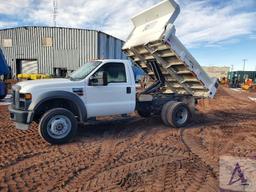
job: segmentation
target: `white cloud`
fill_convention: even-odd
[[[252,7],[256,7],[256,0],[241,0],[219,1],[219,3],[214,5],[212,0],[202,0],[198,1],[192,0],[178,0],[181,7],[181,12],[176,23],[177,34],[185,45],[190,47],[201,46],[220,46],[227,43],[234,43],[241,36],[251,36],[255,34],[256,24],[256,11],[252,12],[246,10]],[[57,0],[58,8],[57,25],[67,27],[89,28],[103,31],[125,40],[133,27],[130,18],[135,14],[162,0],[149,0],[145,1],[137,0],[78,0],[74,1],[66,0]],[[24,25],[52,25],[53,1],[51,0],[0,0],[0,13],[17,18]],[[8,27],[8,23],[4,24],[0,23],[0,27]]]
[[[60,26],[70,27],[87,28],[101,30],[110,34],[118,37],[124,39],[127,37],[132,28],[132,25],[130,21],[130,18],[139,11],[140,11],[151,6],[160,0],[152,0],[145,2],[138,0],[115,0],[111,1],[103,0],[78,0],[74,1],[64,0],[58,0],[57,3],[57,25]],[[46,24],[47,25],[52,25],[53,4],[51,0],[43,0],[37,5],[36,9],[29,10],[25,21],[38,25]]]
[[[0,13],[2,14],[11,15],[16,14],[20,11],[22,11],[25,7],[29,6],[29,0],[0,0]]]
[[[250,35],[249,38],[255,40],[256,40],[256,34],[252,34],[254,35]]]
[[[187,4],[183,4],[181,13],[176,23],[177,29],[177,34],[186,45],[192,47],[197,46],[203,44],[208,44],[212,45],[225,43],[227,39],[233,38],[244,35],[248,35],[256,32],[256,12],[243,12],[239,9],[247,5],[245,3],[241,4],[238,3],[238,0],[235,0],[230,3],[221,7],[211,6],[210,5],[209,1],[202,1],[192,2]],[[248,1],[248,6],[252,2]]]

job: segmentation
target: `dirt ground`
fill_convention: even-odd
[[[162,125],[161,120],[157,117],[145,119],[134,115],[123,118],[109,118],[80,128],[77,136],[72,143],[59,146],[52,146],[44,142],[38,134],[36,124],[29,131],[20,131],[15,129],[8,116],[7,106],[0,106],[0,191],[120,191],[200,191],[205,192],[218,191],[218,179],[219,173],[218,162],[220,155],[232,155],[240,157],[249,157],[256,156],[256,102],[249,100],[247,96],[256,97],[255,93],[236,92],[227,88],[220,88],[215,99],[211,100],[201,100],[198,106],[198,110],[194,122],[184,129],[168,128]]]

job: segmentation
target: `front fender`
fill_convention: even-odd
[[[74,104],[78,110],[79,114],[79,117],[80,121],[86,121],[87,117],[87,111],[85,106],[83,102],[80,97],[73,93],[65,91],[52,91],[44,93],[34,100],[32,102],[29,106],[28,110],[32,111],[36,111],[39,106],[43,103],[50,100],[55,99],[65,99],[70,101],[74,103]]]

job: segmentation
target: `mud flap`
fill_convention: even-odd
[[[28,124],[18,123],[15,124],[16,128],[16,129],[23,130],[23,131],[28,130],[29,126]]]

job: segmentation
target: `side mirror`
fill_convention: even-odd
[[[109,83],[106,82],[108,82],[107,77],[107,73],[103,71],[102,72],[98,72],[89,78],[89,86],[105,86]]]

